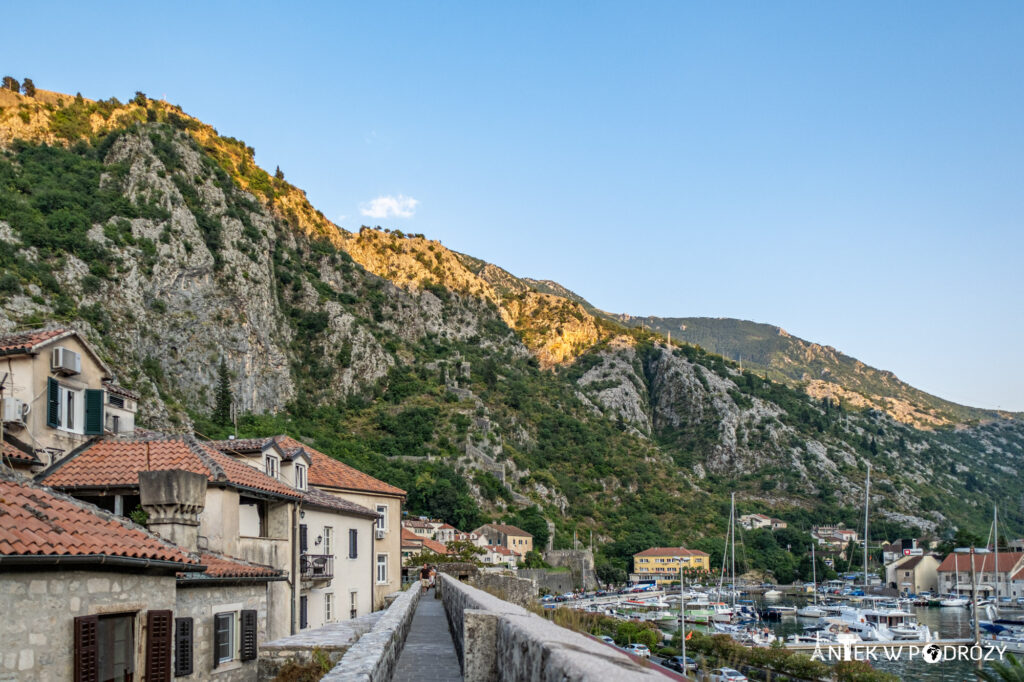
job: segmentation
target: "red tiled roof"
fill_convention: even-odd
[[[490,528],[505,535],[533,538],[533,535],[517,527],[511,525],[503,524],[489,523],[473,531],[478,533],[485,528]]]
[[[422,541],[424,538],[403,527],[401,531],[401,538],[403,541],[408,540],[414,540],[418,542]]]
[[[314,488],[310,488],[303,496],[303,505],[325,508],[347,514],[365,517],[365,518],[376,519],[379,515],[374,511],[360,505],[324,492]]]
[[[289,457],[294,457],[297,450],[303,450],[311,459],[308,481],[313,486],[401,496],[405,496],[405,491],[372,477],[328,456],[297,440],[285,435],[269,437],[212,441],[211,445],[223,451],[244,454],[262,451],[269,443],[275,443]]]
[[[633,555],[635,557],[670,557],[693,556],[708,556],[708,554],[699,550],[693,550],[680,547],[654,547],[640,552]]]
[[[103,511],[91,505],[23,480],[0,476],[0,565],[9,556],[102,556],[156,560],[180,563],[187,570],[188,565],[198,565],[199,561],[180,548],[153,535],[123,518]]]
[[[1024,580],[1024,568],[1023,568],[1011,577],[1012,580]]]
[[[405,497],[405,491],[375,478],[328,456],[288,436],[278,436],[275,441],[285,449],[303,448],[312,459],[307,479],[312,486],[378,493]]]
[[[1014,552],[999,552],[997,556],[993,553],[974,554],[974,563],[976,571],[986,571],[1009,572],[1020,562],[1024,559],[1024,553]],[[971,571],[971,558],[969,554],[949,553],[938,568],[938,572],[954,572],[958,570],[962,572]],[[998,564],[995,562],[998,555]]]
[[[290,498],[299,498],[300,494],[289,486],[259,471],[191,438],[171,437],[162,439],[142,440],[105,439],[93,442],[43,473],[41,480],[50,486],[64,489],[130,486],[138,485],[138,471],[180,469],[205,475],[211,483],[221,483]]]
[[[429,549],[438,554],[447,554],[448,552],[446,545],[440,542],[426,538],[421,538],[423,543],[423,547]]]
[[[283,576],[282,572],[269,567],[219,555],[205,553],[200,556],[201,563],[207,567],[203,573],[178,573],[178,577],[190,580],[244,578],[273,578]]]
[[[486,549],[494,553],[500,554],[504,556],[519,556],[519,553],[509,548],[503,546],[497,545],[487,545]]]
[[[13,334],[0,335],[0,355],[27,353],[31,351],[40,344],[61,335],[69,333],[69,329],[60,328],[51,330],[39,329]]]
[[[27,452],[20,448],[4,440],[2,443],[2,456],[3,460],[31,464],[36,464],[40,463],[39,458],[33,453]]]

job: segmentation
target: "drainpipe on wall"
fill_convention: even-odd
[[[299,557],[299,517],[301,510],[301,502],[297,502],[292,508],[292,537],[291,578],[290,585],[291,589],[290,610],[290,634],[297,634],[297,610],[299,578],[298,571],[300,562]]]

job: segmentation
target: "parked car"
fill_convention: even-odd
[[[692,657],[674,656],[664,658],[662,665],[665,667],[678,672],[693,671],[697,669],[697,663]]]
[[[595,593],[594,597],[603,597],[608,595],[608,592],[604,590],[599,590]]]
[[[706,678],[708,682],[748,682],[748,678],[737,670],[730,668],[719,668],[711,671],[710,675]]]
[[[605,635],[602,636],[598,638],[605,643],[610,645],[614,645],[615,643],[613,638],[609,636]]]
[[[625,650],[629,653],[645,658],[650,658],[650,651],[646,645],[638,643],[633,643],[626,646]]]

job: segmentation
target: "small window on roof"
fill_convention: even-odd
[[[279,471],[279,461],[277,457],[269,454],[265,456],[265,470],[267,475],[273,478],[277,478]]]

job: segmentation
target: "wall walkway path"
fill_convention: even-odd
[[[460,665],[449,629],[443,603],[431,591],[418,602],[413,620],[392,679],[395,682],[419,682],[425,680],[436,682],[463,682]]]

